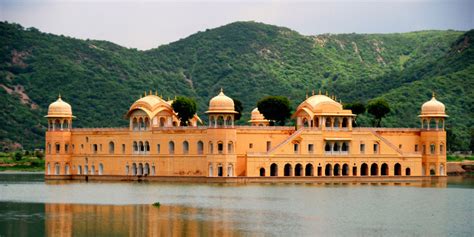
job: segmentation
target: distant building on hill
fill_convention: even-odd
[[[47,179],[86,179],[84,177],[102,179],[153,179],[153,177],[193,176],[202,177],[254,177],[309,176],[314,177],[341,176],[446,176],[446,155],[445,106],[434,97],[421,107],[421,128],[379,128],[351,127],[355,116],[351,110],[345,110],[340,103],[329,97],[321,94],[310,96],[298,106],[292,117],[296,120],[297,127],[268,126],[270,122],[255,108],[251,114],[250,126],[234,126],[234,101],[221,91],[218,95],[211,99],[206,113],[209,118],[208,126],[197,126],[202,121],[196,114],[190,121],[191,126],[187,127],[179,126],[180,122],[169,101],[151,93],[134,102],[126,115],[130,122],[128,127],[120,128],[73,128],[73,115],[71,106],[60,98],[49,106],[48,115],[48,130],[46,134],[46,167],[45,174]]]

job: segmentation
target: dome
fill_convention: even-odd
[[[70,105],[62,100],[60,94],[58,98],[55,102],[54,102],[50,104],[48,110],[48,115],[45,117],[73,117],[72,113],[72,109]]]
[[[143,97],[134,102],[131,106],[126,116],[130,116],[131,113],[136,110],[139,109],[143,111],[148,114],[151,118],[152,117],[157,113],[164,110],[171,111],[172,111],[172,109],[171,105],[172,101],[166,101],[160,97],[156,95],[154,95],[150,93],[150,94]]]
[[[266,120],[263,115],[259,112],[258,108],[256,108],[252,110],[251,115],[251,121],[257,121],[262,120],[260,121]]]
[[[305,103],[305,102],[310,105],[313,109],[315,109],[319,107],[319,105],[326,104],[334,105],[335,106],[341,109],[342,109],[342,105],[329,97],[325,95],[313,95],[305,100],[303,103]]]
[[[234,107],[234,103],[233,99],[225,95],[221,88],[221,92],[216,96],[211,99],[209,103],[209,110],[205,113],[237,113]]]
[[[445,105],[436,99],[434,95],[430,101],[424,103],[421,108],[421,116],[424,117],[434,116],[443,117],[447,117],[446,113],[445,112]]]

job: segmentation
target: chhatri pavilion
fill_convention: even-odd
[[[180,126],[179,118],[171,106],[172,102],[150,93],[132,104],[126,116],[129,120],[129,126],[121,128],[73,128],[73,108],[60,97],[48,107],[48,130],[46,134],[46,167],[45,174],[47,179],[118,179],[129,180],[159,177],[280,177],[288,176],[315,177],[339,176],[343,177],[386,176],[446,176],[446,157],[445,106],[434,97],[421,106],[420,128],[383,128],[353,127],[354,114],[332,98],[320,94],[310,96],[298,106],[292,117],[296,122],[296,126],[269,126],[269,122],[256,108],[252,111],[248,127],[234,125],[235,112],[233,99],[221,92],[210,100],[207,112],[208,126],[197,126],[203,123],[196,114],[189,122],[190,126]]]

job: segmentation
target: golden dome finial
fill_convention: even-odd
[[[308,91],[306,91],[306,99],[308,99]]]
[[[334,95],[334,100],[337,101],[337,97],[338,96]]]
[[[58,95],[58,99],[61,99],[61,94],[59,93]]]
[[[326,91],[326,96],[329,96],[327,89]]]
[[[314,90],[312,90],[312,94],[314,97],[315,93]]]
[[[144,97],[148,96],[146,95],[146,91],[144,91]]]
[[[155,96],[158,96],[158,93],[156,89],[155,94]]]
[[[436,92],[432,91],[432,97],[435,98],[435,93]]]
[[[319,95],[321,95],[321,89],[319,89]]]
[[[152,95],[152,90],[150,90],[149,93],[149,95]]]
[[[223,88],[221,86],[220,92],[223,93]]]

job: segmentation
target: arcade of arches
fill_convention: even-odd
[[[411,168],[409,167],[404,167],[399,163],[397,163],[391,167],[386,163],[378,164],[380,163],[363,163],[359,165],[346,163],[320,163],[316,165],[312,163],[294,163],[296,164],[286,163],[281,164],[273,163],[268,167],[260,167],[258,171],[259,176],[263,177],[266,176],[408,176],[412,175]]]

